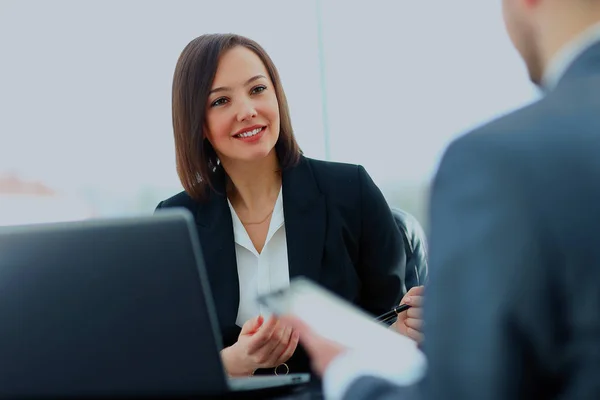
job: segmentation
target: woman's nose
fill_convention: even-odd
[[[237,113],[237,118],[238,122],[242,122],[252,118],[256,117],[257,113],[257,112],[251,100],[245,100],[247,101],[240,102],[240,106]]]

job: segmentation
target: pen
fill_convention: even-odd
[[[397,316],[400,313],[407,310],[411,307],[411,305],[405,304],[401,304],[397,306],[396,306],[391,310],[381,315],[376,318],[376,321],[381,322],[386,322],[390,319]]]

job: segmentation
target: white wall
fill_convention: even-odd
[[[86,199],[102,215],[152,211],[155,200],[181,189],[175,171],[170,109],[171,76],[179,53],[191,39],[206,32],[234,32],[252,37],[265,47],[278,66],[291,108],[293,121],[300,145],[308,156],[325,158],[322,98],[326,94],[332,159],[363,164],[391,199],[421,216],[422,209],[396,197],[405,185],[427,183],[445,146],[455,135],[491,117],[534,99],[537,94],[527,81],[523,67],[503,31],[498,3],[475,0],[425,2],[321,0],[324,64],[318,54],[317,0],[276,0],[234,1],[58,0],[48,1],[0,0],[0,171],[15,171],[25,178],[39,179],[55,189]],[[326,84],[323,92],[320,79],[321,68],[325,70]]]

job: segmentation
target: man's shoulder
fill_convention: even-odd
[[[573,129],[585,129],[579,126],[577,110],[562,107],[564,100],[549,96],[519,109],[497,118],[457,138],[450,144],[448,151],[459,151],[478,157],[490,157],[494,159],[501,158],[508,162],[520,160],[526,161],[532,158],[539,159],[545,156],[553,157],[557,152],[566,151],[574,144],[572,136]]]
[[[503,143],[516,145],[520,144],[522,145],[528,140],[535,138],[543,129],[545,117],[547,113],[546,107],[541,100],[501,116],[487,123],[473,129],[456,140],[455,142],[459,144],[483,143],[488,144],[494,143],[499,145]]]
[[[593,127],[600,125],[600,114],[595,106],[584,96],[577,96],[577,92],[567,94],[563,91],[549,94],[537,101],[500,117],[467,133],[453,142],[454,146],[492,146],[498,153],[504,150],[525,154],[530,152],[552,154],[557,151],[564,152],[571,149],[587,145],[587,140],[597,137],[597,132],[592,132]],[[600,106],[599,100],[596,106]]]
[[[518,185],[522,188],[534,188],[529,192],[548,198],[557,198],[556,191],[567,186],[573,191],[582,190],[600,175],[600,169],[595,161],[600,151],[600,116],[587,111],[589,103],[579,101],[580,108],[568,103],[573,99],[562,96],[550,95],[543,99],[488,123],[454,140],[445,151],[438,169],[438,176],[457,174],[479,177],[489,174],[486,179],[493,179],[498,186],[503,179],[504,184]]]

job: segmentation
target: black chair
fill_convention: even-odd
[[[423,229],[415,217],[407,212],[397,208],[391,208],[392,213],[396,223],[402,234],[404,242],[406,254],[406,289],[408,290],[415,286],[423,285],[426,281],[428,274],[428,265],[427,240]]]

